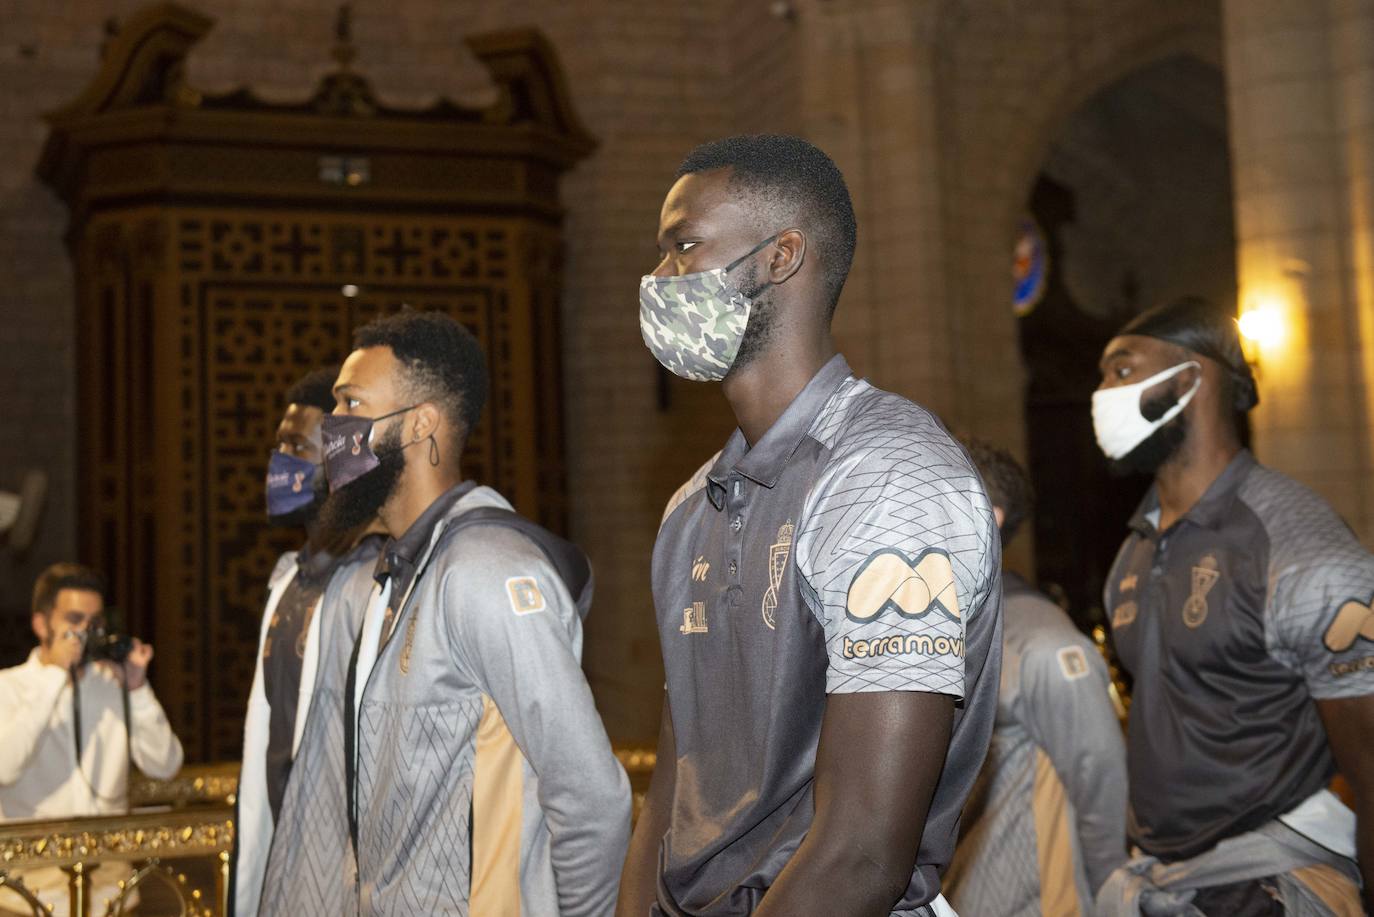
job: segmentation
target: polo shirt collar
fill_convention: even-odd
[[[811,379],[759,441],[751,449],[741,430],[737,428],[731,435],[719,457],[708,473],[708,496],[718,510],[723,506],[727,481],[732,473],[738,473],[769,489],[775,486],[787,464],[829,399],[852,372],[844,357],[837,353]]]
[[[1186,521],[1198,526],[1219,530],[1230,520],[1240,487],[1257,463],[1249,449],[1241,449],[1224,470],[1212,483],[1201,497],[1179,522]],[[1159,505],[1157,487],[1152,485],[1129,522],[1130,528],[1144,537],[1152,538],[1156,535]]]

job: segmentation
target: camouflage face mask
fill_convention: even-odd
[[[719,381],[725,378],[737,357],[754,302],[729,281],[728,274],[747,259],[777,239],[774,234],[725,267],[671,277],[643,276],[639,294],[641,332],[645,344],[662,365],[678,376],[695,381]],[[752,294],[757,297],[771,282]]]

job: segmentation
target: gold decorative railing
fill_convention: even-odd
[[[142,895],[139,916],[220,917],[226,913],[230,855],[234,836],[233,809],[240,767],[236,761],[187,767],[171,780],[154,780],[135,772],[130,783],[131,814],[46,821],[0,823],[0,909],[41,916],[69,913],[74,917],[118,917],[135,889]],[[40,902],[23,883],[24,872],[42,868],[60,868],[68,875],[68,912],[54,902]],[[652,748],[622,748],[615,751],[630,777],[637,818],[656,758]],[[92,901],[93,882],[115,868],[122,872],[118,895],[109,901]]]

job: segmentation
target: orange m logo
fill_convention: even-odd
[[[926,549],[914,563],[903,552],[885,547],[873,553],[864,562],[852,580],[847,594],[846,613],[851,620],[864,623],[877,619],[891,607],[904,617],[917,618],[936,608],[952,620],[960,620],[961,613],[953,571],[947,553],[939,549]]]

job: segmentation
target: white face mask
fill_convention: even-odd
[[[1149,436],[1180,413],[1192,399],[1201,384],[1201,365],[1195,361],[1188,361],[1169,368],[1141,382],[1095,391],[1092,398],[1092,416],[1098,446],[1109,459],[1119,459],[1127,455]],[[1198,375],[1191,388],[1162,416],[1152,421],[1145,418],[1141,412],[1141,400],[1146,390],[1180,373],[1190,367],[1197,368]]]

